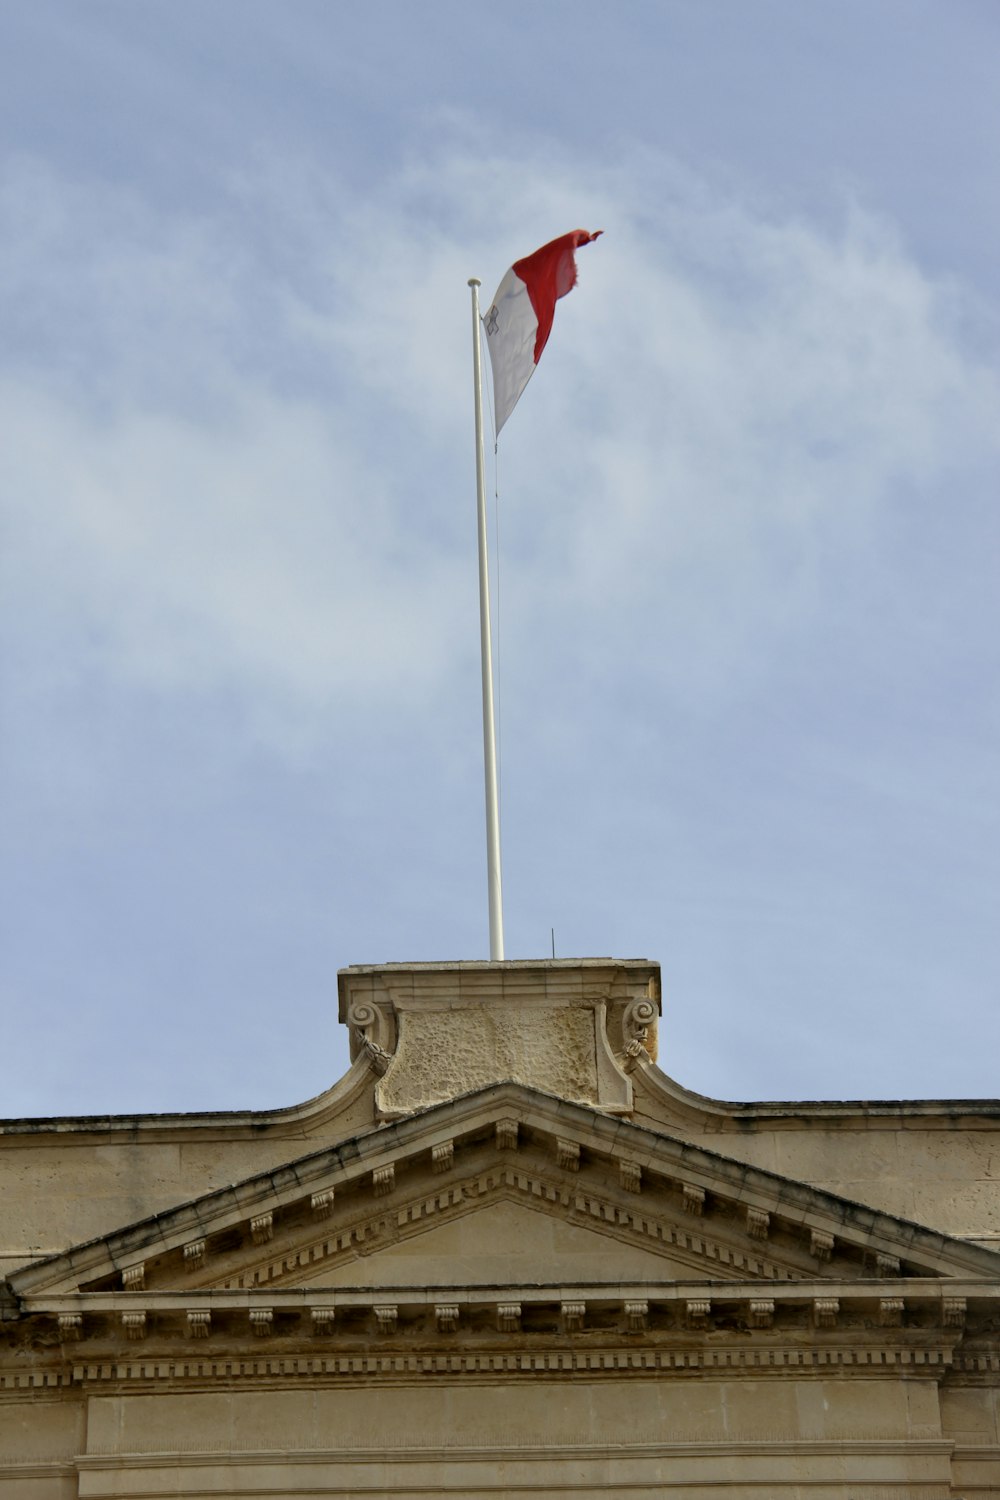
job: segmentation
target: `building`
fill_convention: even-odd
[[[0,1336],[0,1500],[153,1497],[536,1497],[702,1500],[937,1500],[1000,1495],[1000,1103],[725,1104],[688,1092],[655,1066],[660,970],[646,960],[363,966],[339,974],[340,1018],[350,1029],[353,1066],[332,1089],[307,1103],[275,1112],[10,1121],[0,1126],[2,1292]]]

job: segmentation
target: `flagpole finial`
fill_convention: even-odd
[[[474,277],[469,279],[467,284],[471,287],[478,287],[482,284],[479,278]]]

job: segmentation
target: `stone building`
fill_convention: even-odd
[[[350,1027],[353,1065],[332,1089],[304,1104],[273,1112],[6,1121],[0,1128],[0,1500],[251,1497],[614,1497],[630,1500],[932,1500],[1000,1496],[1000,1103],[725,1104],[688,1092],[655,1066],[660,970],[644,960],[352,967],[339,975],[340,1018]]]

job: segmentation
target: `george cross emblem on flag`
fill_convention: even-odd
[[[491,336],[497,332],[498,326],[498,311],[495,303],[488,313],[485,325],[487,335]]]

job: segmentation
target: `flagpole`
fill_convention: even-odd
[[[478,289],[481,283],[476,277],[469,280],[472,298],[473,356],[476,439],[479,579],[482,687],[490,952],[491,961],[504,960],[504,951],[500,835],[490,613],[482,392],[481,341]]]

